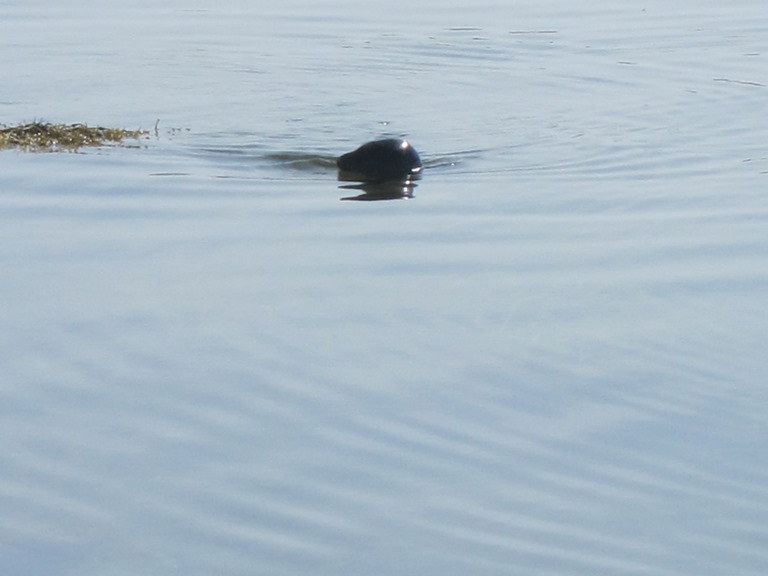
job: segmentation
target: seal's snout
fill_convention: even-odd
[[[337,164],[342,173],[352,179],[368,182],[381,182],[391,180],[415,178],[423,168],[419,155],[408,141],[400,139],[385,139],[366,143],[355,150],[338,157]]]

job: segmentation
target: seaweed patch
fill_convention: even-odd
[[[59,124],[35,122],[11,127],[0,125],[0,149],[13,148],[36,152],[76,151],[83,147],[98,147],[110,145],[128,145],[125,141],[138,140],[147,136],[149,132],[142,130],[129,130],[96,126],[92,127],[84,124]]]

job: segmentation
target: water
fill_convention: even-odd
[[[138,3],[112,8],[81,0],[66,7],[46,2],[7,2],[0,10],[0,120],[10,124],[37,119],[150,129],[141,146],[58,154],[0,153],[0,350],[0,439],[0,572],[19,575],[150,574],[660,574],[764,574],[768,563],[768,464],[765,459],[768,250],[766,239],[768,17],[759,1],[714,5],[624,2],[575,9],[571,3],[403,6],[294,2],[264,8],[252,3]],[[408,136],[428,166],[409,200],[340,202],[356,192],[339,188],[331,158],[382,134]]]

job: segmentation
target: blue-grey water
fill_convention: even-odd
[[[564,2],[281,2],[65,2],[10,0],[0,5],[0,123],[73,122],[149,130],[137,145],[60,153],[0,152],[0,573],[17,576],[256,575],[761,575],[768,571],[768,29],[765,2]],[[409,199],[374,202],[339,201],[360,192],[340,187],[331,158],[378,136],[407,136],[421,153],[427,169]]]

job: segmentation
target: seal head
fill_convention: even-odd
[[[409,142],[401,139],[384,139],[366,143],[355,150],[345,154],[338,158],[337,163],[340,173],[348,179],[353,179],[368,182],[383,182],[391,180],[404,180],[416,177],[422,171],[422,164],[419,155]]]

